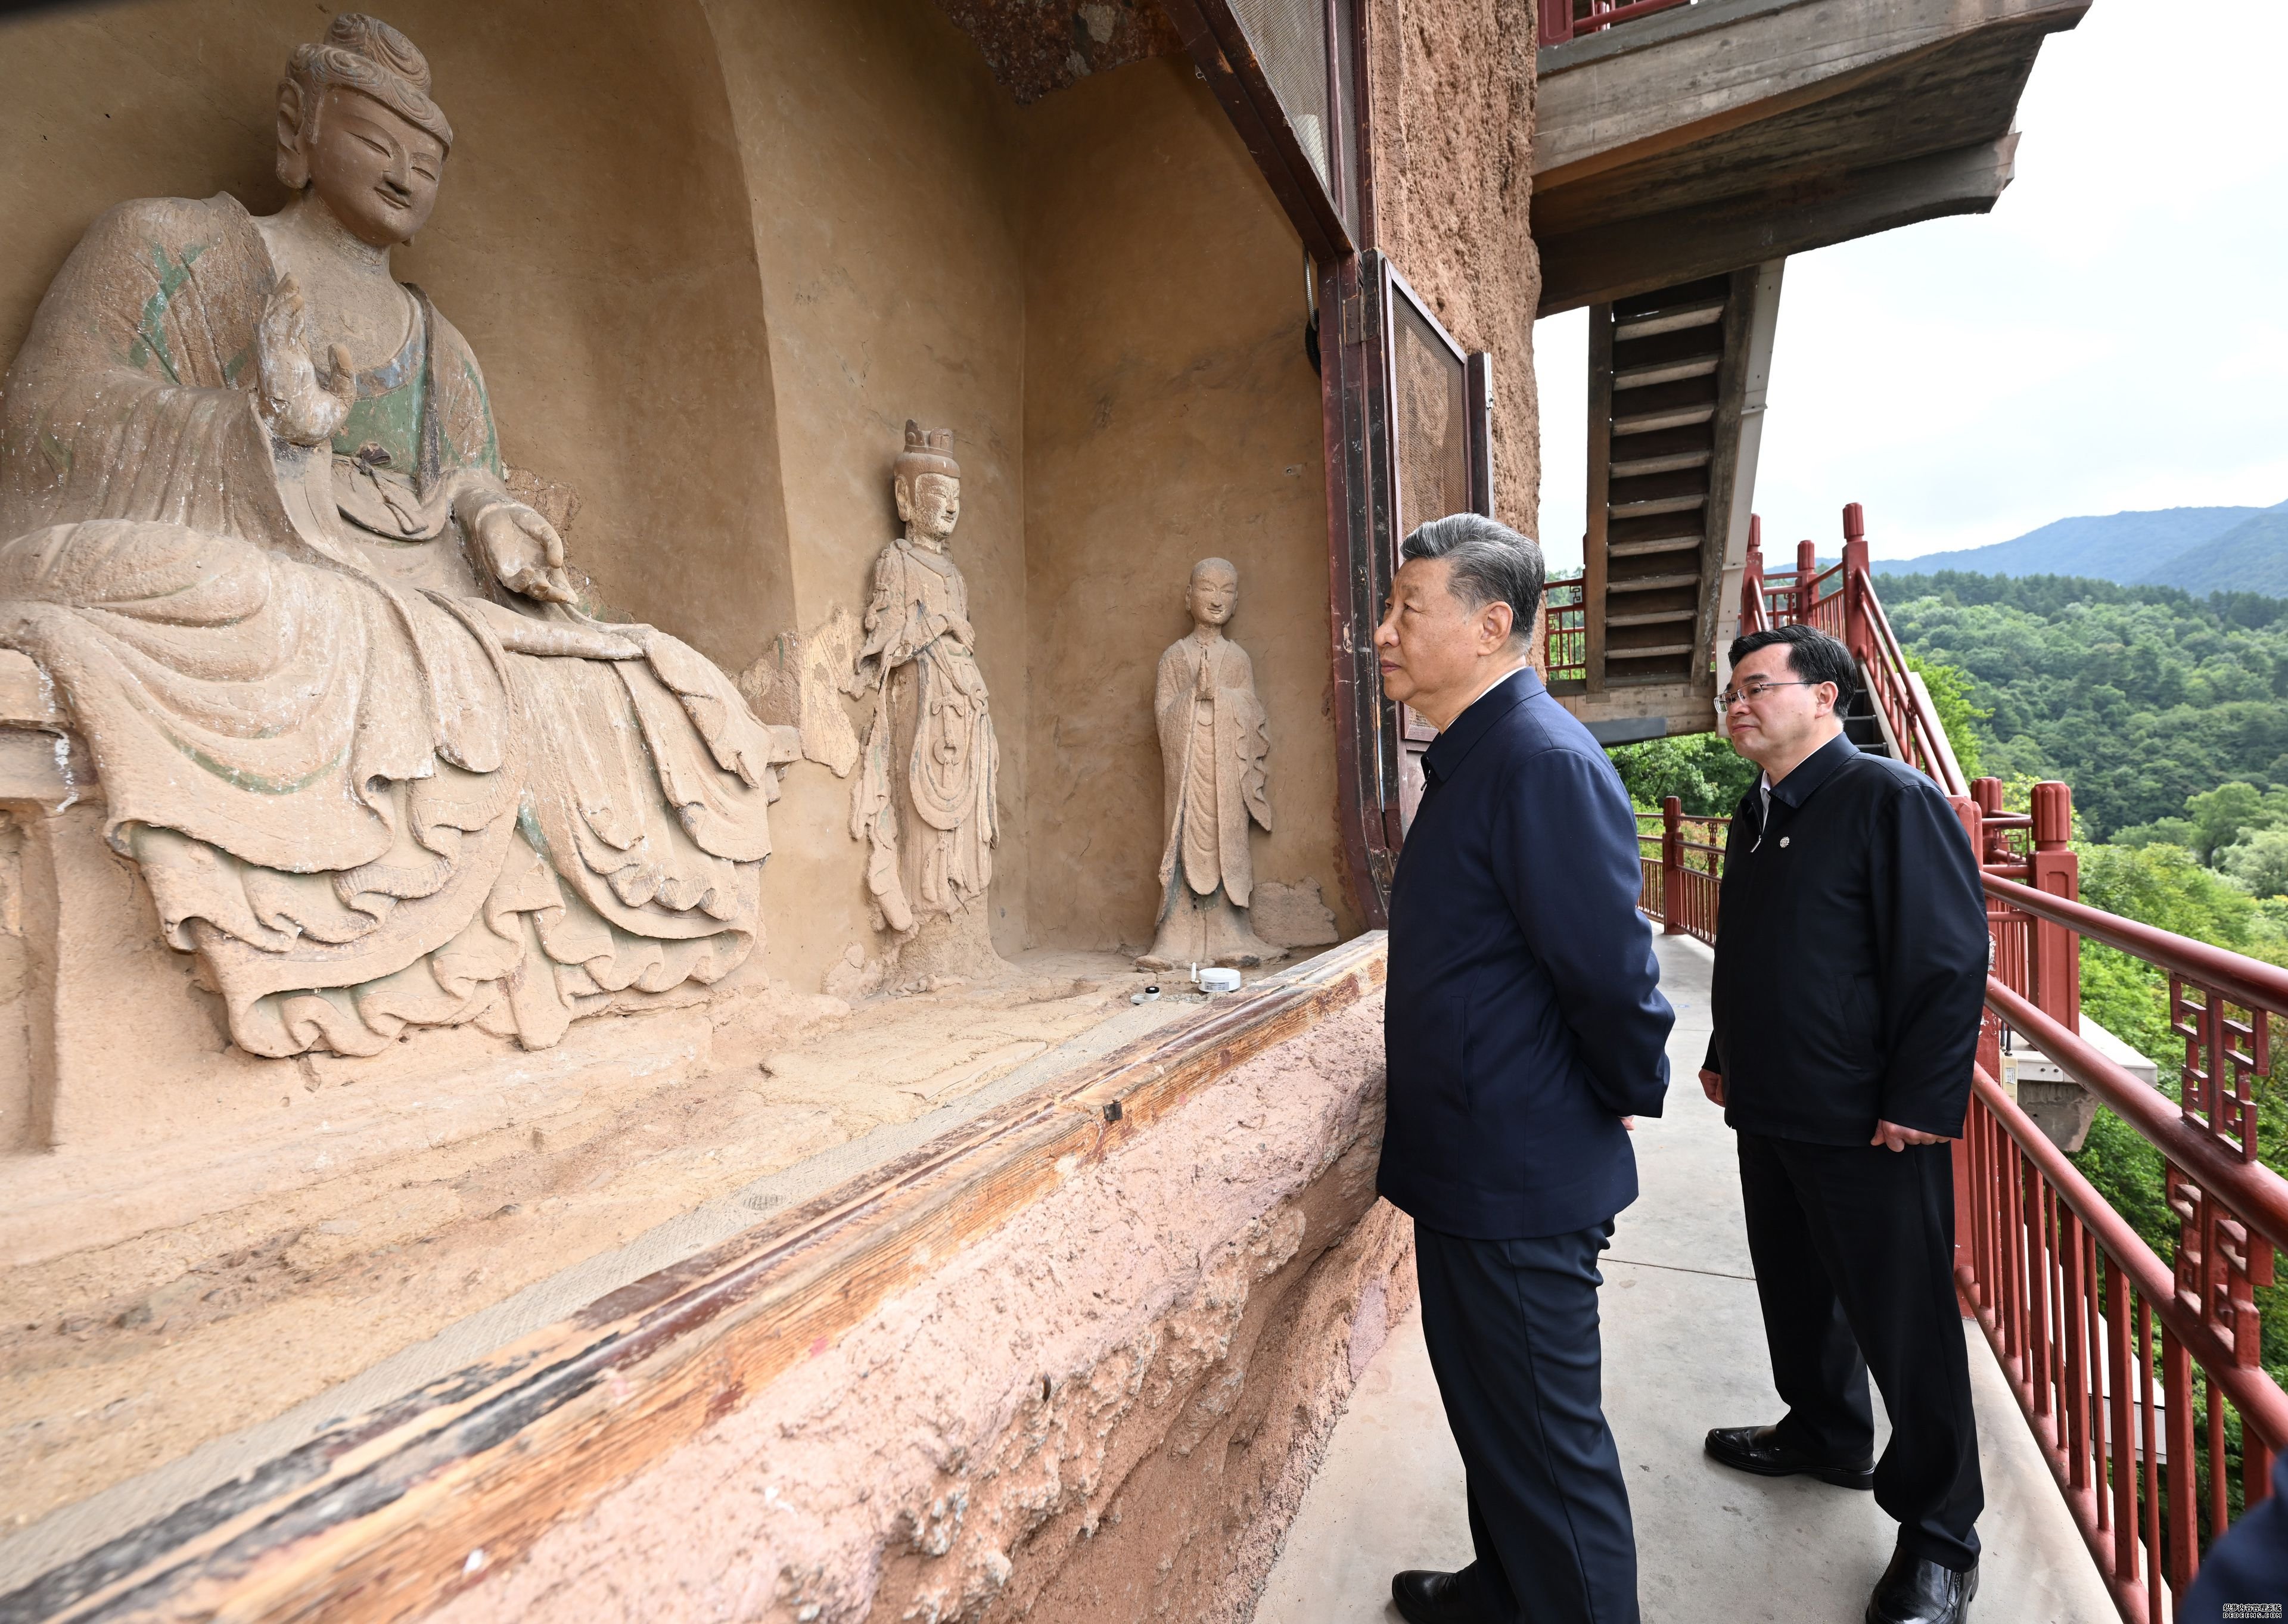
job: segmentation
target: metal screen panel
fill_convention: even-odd
[[[1298,141],[1331,196],[1333,186],[1328,150],[1328,101],[1329,66],[1325,0],[1230,0],[1231,12],[1239,22],[1271,88],[1280,102]]]

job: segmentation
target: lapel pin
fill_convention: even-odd
[[[1788,836],[1782,836],[1778,844],[1783,848],[1788,847],[1791,837]]]

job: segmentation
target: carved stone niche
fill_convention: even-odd
[[[783,1018],[782,992],[751,963],[712,987],[688,985],[632,1002],[627,1018],[576,1021],[554,1048],[533,1052],[474,1026],[412,1031],[377,1057],[259,1058],[231,1042],[223,999],[203,983],[197,959],[167,946],[153,897],[137,867],[105,842],[106,791],[87,749],[37,668],[21,654],[0,649],[0,1258],[33,1260],[115,1243],[144,1232],[580,1108],[629,1089],[671,1089],[750,1056]]]
[[[727,674],[666,630],[596,617],[564,551],[578,498],[567,485],[506,467],[479,359],[443,311],[389,268],[447,184],[454,138],[420,49],[382,20],[345,12],[290,57],[271,111],[285,208],[258,218],[231,196],[123,202],[91,226],[44,297],[0,391],[0,608],[12,808],[21,827],[29,1037],[11,1138],[42,1145],[140,1133],[167,1144],[278,1089],[258,1065],[215,1089],[205,1057],[266,1058],[310,1079],[392,1055],[413,1030],[489,1034],[532,1053],[557,1049],[581,1018],[697,997],[737,976],[762,934],[760,876],[780,769],[800,753],[795,727],[759,724]]]

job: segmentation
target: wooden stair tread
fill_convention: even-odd
[[[1609,503],[1608,512],[1612,519],[1641,518],[1696,511],[1705,507],[1707,493],[1704,492]]]
[[[1719,356],[1700,356],[1647,364],[1616,371],[1613,386],[1617,395],[1625,391],[1682,379],[1712,375],[1718,368],[1720,360]]]
[[[1655,410],[1627,417],[1615,416],[1611,430],[1616,437],[1711,422],[1716,412],[1712,403],[1682,407],[1668,410]]]
[[[1609,467],[1609,477],[1616,480],[1705,467],[1712,461],[1712,451],[1701,449],[1613,461]]]
[[[1663,552],[1697,550],[1704,538],[1698,530],[1675,535],[1608,543],[1607,553],[1609,558],[1628,558]]]
[[[1717,297],[1615,321],[1614,329],[1616,342],[1662,334],[1698,326],[1711,325],[1721,320],[1727,303],[1725,296]]]

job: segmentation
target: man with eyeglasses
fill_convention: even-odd
[[[1845,645],[1809,626],[1792,625],[1745,635],[1730,646],[1732,683],[1721,697],[1735,749],[1764,770],[1733,819],[1722,882],[1704,1090],[1736,1130],[1746,1224],[1776,1387],[1787,1412],[1776,1425],[1718,1428],[1706,1435],[1705,1452],[1725,1466],[1763,1476],[1807,1475],[1843,1488],[1868,1489],[1900,1526],[1895,1552],[1866,1606],[1867,1624],[1962,1624],[1976,1588],[1982,1487],[1966,1346],[1952,1279],[1954,1206],[1950,1140],[1962,1132],[1982,1007],[1989,941],[1975,857],[1951,806],[1930,779],[1897,761],[1862,752],[1846,735],[1840,714],[1858,677]],[[1879,1462],[1868,1386],[1871,1369],[1894,1429]]]

